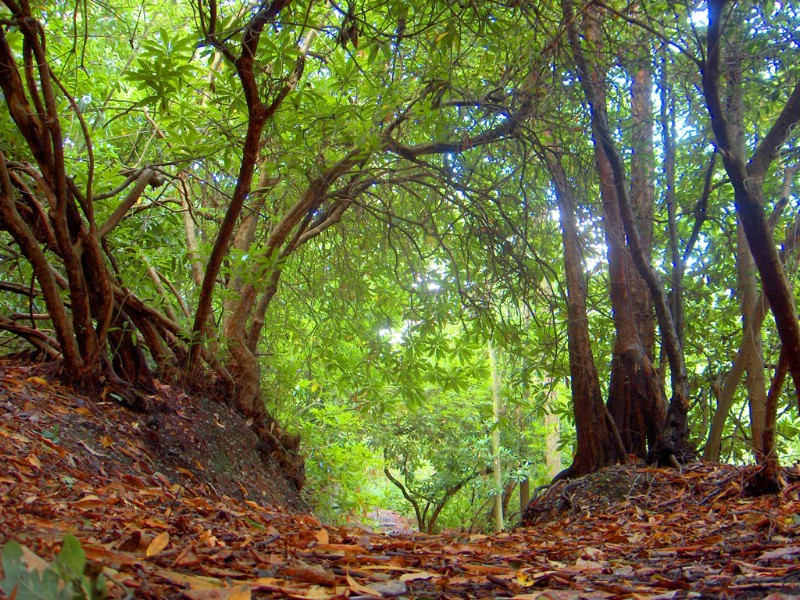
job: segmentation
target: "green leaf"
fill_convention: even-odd
[[[61,550],[56,558],[55,563],[63,568],[66,575],[70,577],[75,578],[82,576],[86,565],[86,555],[79,541],[72,534],[66,534],[63,541]]]
[[[5,579],[0,583],[0,587],[6,595],[10,596],[17,583],[24,575],[27,571],[22,561],[22,547],[15,540],[4,544],[2,551],[2,562],[5,575]]]

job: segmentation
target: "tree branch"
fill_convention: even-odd
[[[126,197],[118,206],[98,230],[98,236],[101,240],[106,237],[110,231],[120,223],[129,209],[137,202],[152,179],[154,173],[151,169],[145,168],[140,173],[133,188],[131,189]]]

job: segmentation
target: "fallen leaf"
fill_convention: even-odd
[[[89,494],[79,500],[75,503],[78,508],[82,510],[87,510],[104,506],[106,502],[95,494]],[[110,505],[114,502],[109,502]]]
[[[461,565],[464,570],[477,573],[499,575],[510,574],[514,574],[514,569],[507,566],[488,565],[475,563],[462,563]]]
[[[779,548],[766,552],[759,556],[759,560],[767,560],[785,558],[795,555],[800,553],[800,546],[789,546],[785,547]]]
[[[316,585],[303,592],[294,592],[290,590],[286,590],[287,596],[300,600],[343,600],[347,597],[348,587],[340,587],[330,588]]]
[[[511,600],[582,600],[590,596],[582,596],[579,592],[571,590],[545,590],[545,591],[528,594],[517,595],[512,597]]]
[[[251,589],[247,584],[234,587],[195,589],[183,592],[184,595],[192,600],[250,600],[251,596]]]
[[[121,551],[128,552],[135,552],[139,549],[142,544],[142,532],[138,530],[135,530],[130,533],[128,537],[120,543],[117,549]]]
[[[605,568],[605,564],[595,561],[587,560],[580,558],[576,560],[575,566],[584,572],[600,572]]]
[[[302,563],[287,566],[282,569],[280,574],[287,577],[300,579],[308,582],[330,587],[336,586],[336,579],[333,573],[327,570],[320,565],[313,565]]]
[[[382,595],[379,591],[368,586],[358,583],[348,572],[346,575],[347,582],[351,590],[360,594],[365,594],[367,595],[381,597]]]
[[[314,548],[314,552],[337,552],[347,554],[367,554],[368,552],[362,546],[343,544],[322,544]]]
[[[22,555],[21,558],[25,564],[28,571],[36,571],[41,576],[47,569],[50,565],[46,561],[31,551],[25,546],[21,546]]]
[[[34,455],[32,454],[28,456],[27,461],[33,466],[37,468],[41,468],[41,463],[38,458]]]
[[[399,581],[406,582],[418,580],[426,580],[441,577],[438,574],[426,571],[420,571],[416,572],[406,573],[399,577]]]
[[[169,532],[165,531],[160,534],[154,538],[147,548],[146,553],[146,557],[151,557],[156,555],[165,549],[169,543],[170,538],[168,533]]]
[[[315,536],[317,540],[320,544],[325,545],[329,544],[329,535],[326,529],[323,528],[317,532]]]
[[[50,385],[48,381],[40,377],[37,376],[27,377],[26,381],[42,386],[47,387]]]

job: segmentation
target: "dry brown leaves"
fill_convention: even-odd
[[[328,528],[313,517],[216,494],[207,487],[177,484],[149,468],[148,451],[137,436],[114,435],[98,425],[96,438],[67,441],[53,429],[60,415],[82,410],[87,420],[98,414],[91,402],[81,403],[47,380],[6,368],[0,388],[0,544],[14,538],[42,556],[52,558],[65,532],[78,536],[90,560],[105,568],[115,597],[215,599],[282,598],[312,599],[355,598],[533,598],[556,600],[624,598],[790,598],[800,593],[799,484],[790,482],[779,496],[750,499],[741,495],[744,471],[729,466],[691,465],[681,472],[622,466],[578,482],[558,484],[540,500],[542,523],[498,535],[377,535],[353,528]],[[130,457],[126,465],[112,459],[121,454]]]

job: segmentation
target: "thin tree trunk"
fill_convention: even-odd
[[[714,413],[703,455],[706,460],[715,461],[720,460],[721,443],[724,426],[733,403],[735,392],[750,360],[749,354],[754,350],[753,344],[747,339],[749,330],[761,330],[768,308],[765,292],[762,290],[753,305],[752,311],[743,322],[748,323],[748,327],[743,327],[743,337],[731,368],[727,374],[717,398],[717,407]],[[784,208],[788,205],[793,179],[799,167],[795,165],[785,169],[780,197],[769,220],[770,229],[774,229]],[[800,228],[800,217],[797,217],[793,225],[787,229],[788,233],[782,244],[780,257],[783,262],[797,247]]]
[[[548,412],[545,416],[545,460],[547,472],[547,476],[551,478],[555,477],[562,469],[561,453],[558,448],[559,438],[559,415]]]
[[[239,57],[234,57],[228,48],[217,38],[216,23],[211,21],[205,34],[208,41],[233,62],[243,90],[248,111],[247,130],[242,150],[242,158],[235,188],[207,263],[200,291],[192,332],[193,337],[188,360],[188,371],[190,375],[197,369],[205,333],[207,320],[211,313],[213,294],[217,277],[232,240],[235,227],[245,202],[251,190],[255,167],[259,154],[261,135],[266,122],[272,117],[288,94],[293,90],[302,74],[305,63],[305,52],[299,55],[295,69],[268,106],[262,102],[254,68],[259,40],[265,26],[290,4],[292,0],[276,0],[267,7],[256,12],[244,29]]]
[[[763,181],[768,169],[793,126],[800,120],[800,82],[795,86],[781,113],[769,131],[762,139],[749,161],[737,151],[733,131],[722,104],[720,90],[722,35],[725,0],[708,0],[708,29],[707,56],[702,66],[702,84],[711,123],[726,169],[733,187],[736,209],[742,223],[753,258],[761,276],[763,288],[770,305],[795,386],[798,402],[800,406],[800,326],[791,289],[772,237],[764,210]]]
[[[488,347],[492,384],[492,400],[493,414],[491,447],[492,451],[494,494],[494,506],[493,510],[494,528],[495,533],[503,531],[504,527],[502,475],[500,456],[501,448],[500,430],[501,408],[501,383],[497,363],[496,351],[489,340]]]
[[[198,289],[202,286],[203,276],[204,269],[199,249],[199,244],[197,240],[196,227],[193,215],[188,183],[188,175],[182,170],[177,176],[177,185],[178,193],[181,203],[185,239],[187,246],[187,256],[191,266],[193,282]]]
[[[741,301],[743,337],[742,343],[746,350],[745,355],[746,383],[750,416],[751,438],[754,452],[760,453],[766,413],[766,384],[761,327],[764,318],[753,320],[749,317],[754,313],[760,297],[756,276],[756,268],[740,223],[737,227],[737,278]]]

